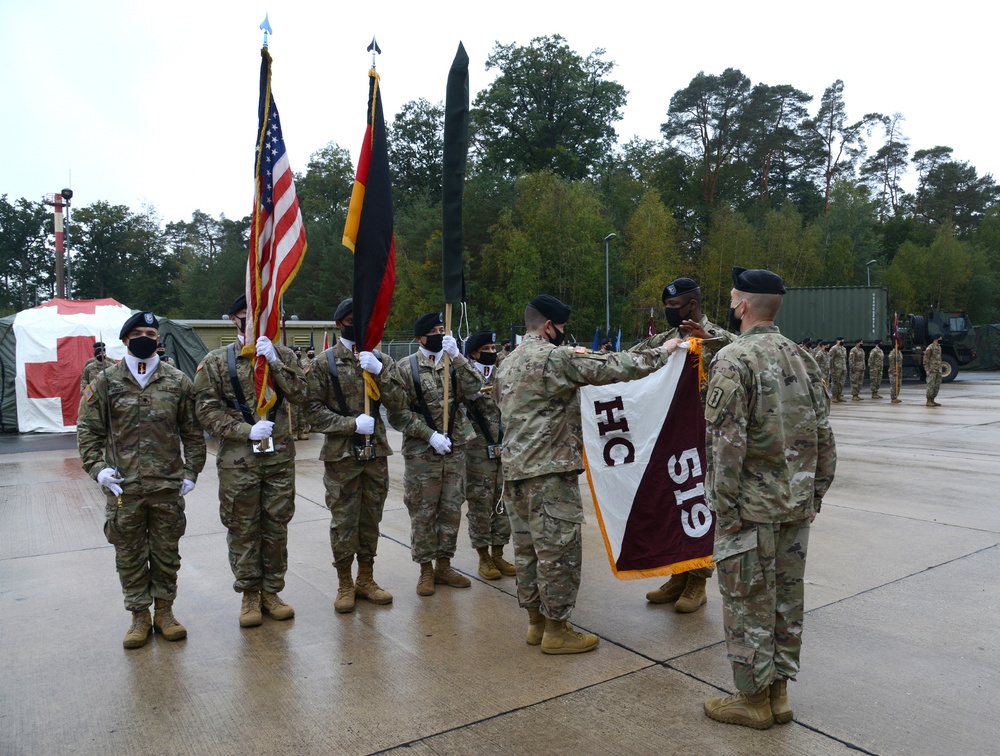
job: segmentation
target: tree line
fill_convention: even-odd
[[[615,130],[628,96],[601,48],[583,57],[556,34],[522,46],[497,44],[485,64],[498,76],[474,97],[464,212],[465,266],[471,326],[503,330],[522,321],[524,303],[537,292],[549,292],[574,306],[574,334],[583,341],[605,320],[605,237],[614,232],[607,259],[612,323],[628,340],[646,332],[651,311],[661,330],[660,293],[665,282],[684,275],[700,280],[709,317],[721,318],[727,308],[731,265],[771,268],[793,286],[887,284],[898,311],[968,310],[975,323],[1000,321],[1000,188],[942,144],[910,148],[903,115],[873,113],[849,120],[843,81],[835,81],[817,98],[788,84],[755,84],[738,69],[698,74],[667,101],[659,139],[618,142]],[[214,218],[196,209],[190,219],[163,223],[153,208],[133,209],[100,201],[74,211],[67,230],[74,298],[112,298],[178,318],[219,318],[244,282],[250,219]],[[421,99],[403,104],[389,127],[397,258],[397,284],[388,329],[406,331],[420,313],[441,309],[441,171],[444,104]],[[332,142],[313,154],[295,181],[310,244],[305,261],[284,302],[285,312],[303,319],[331,320],[337,303],[351,292],[353,260],[341,241],[355,171],[348,150]],[[0,198],[0,309],[7,314],[53,296],[51,212],[38,202]]]

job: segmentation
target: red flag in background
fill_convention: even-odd
[[[271,58],[265,46],[261,52],[260,88],[255,166],[255,191],[246,286],[248,310],[244,356],[254,355],[256,338],[263,335],[275,342],[278,335],[280,323],[281,298],[296,275],[306,252],[306,235],[293,182],[293,176],[285,148],[277,109],[271,91]],[[262,418],[277,400],[266,359],[257,356],[255,366],[255,387],[257,398],[257,412]]]
[[[343,237],[343,244],[354,253],[353,311],[354,329],[359,350],[372,351],[381,341],[395,285],[395,261],[392,199],[385,125],[380,92],[380,78],[373,67],[369,72],[369,94],[366,130]]]

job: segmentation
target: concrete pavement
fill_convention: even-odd
[[[583,478],[588,509],[583,587],[573,623],[603,638],[596,652],[551,658],[524,643],[526,616],[514,599],[514,580],[482,581],[463,525],[455,566],[474,579],[471,589],[439,588],[432,598],[414,594],[418,568],[408,557],[409,520],[401,499],[402,456],[390,458],[391,481],[375,578],[396,597],[391,607],[360,603],[353,614],[337,615],[331,606],[336,593],[316,434],[298,446],[296,515],[291,524],[286,599],[296,608],[296,619],[245,630],[238,627],[239,595],[233,592],[223,528],[218,519],[214,457],[187,502],[188,530],[183,540],[176,615],[189,629],[189,639],[171,644],[155,634],[145,648],[126,652],[120,642],[129,622],[114,568],[114,552],[102,536],[103,496],[80,468],[72,438],[0,439],[0,753],[359,753],[395,750],[433,754],[835,753],[928,754],[996,751],[999,692],[1000,550],[1000,373],[963,373],[957,382],[942,386],[939,409],[923,407],[923,385],[905,384],[901,406],[878,400],[834,405],[833,420],[839,453],[837,478],[811,533],[802,672],[789,689],[796,722],[761,732],[710,722],[701,711],[704,698],[733,691],[723,640],[720,599],[713,579],[706,608],[690,616],[644,602],[644,594],[661,580],[620,582],[611,575]]]

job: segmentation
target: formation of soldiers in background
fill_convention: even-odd
[[[866,358],[862,339],[857,339],[849,353],[844,346],[844,337],[837,337],[834,345],[821,339],[814,345],[808,338],[802,341],[799,346],[815,358],[825,376],[829,376],[829,387],[833,403],[844,403],[843,391],[849,370],[852,401],[863,401],[861,394],[867,369],[872,399],[882,399],[880,388],[886,377],[886,356],[881,339],[877,341]],[[923,351],[922,363],[926,378],[926,407],[942,406],[936,401],[942,378],[941,336],[937,335]],[[903,356],[896,346],[889,348],[887,362],[891,404],[901,403]]]

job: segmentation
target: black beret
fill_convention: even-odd
[[[301,350],[301,346],[294,346],[292,351],[296,354],[301,354],[302,348]]]
[[[663,291],[662,298],[663,301],[682,294],[698,290],[700,288],[696,281],[689,278],[678,278],[666,286]]]
[[[733,285],[736,290],[746,293],[773,294],[785,295],[786,291],[783,285],[781,277],[771,271],[760,269],[753,269],[749,270],[735,265],[732,270]]]
[[[346,298],[337,307],[334,316],[334,320],[339,322],[341,320],[349,314],[352,314],[353,310],[353,298]]]
[[[479,331],[470,336],[465,345],[465,354],[468,356],[482,348],[483,346],[496,343],[496,337],[495,333],[487,331]]]
[[[152,312],[137,312],[130,317],[123,325],[119,335],[120,340],[126,338],[129,332],[135,328],[142,327],[151,327],[158,330],[158,322]]]
[[[442,312],[426,313],[417,318],[414,324],[414,337],[425,336],[437,326],[444,323]]]
[[[96,341],[93,346],[94,352],[96,353],[106,348],[105,342],[101,341]]]
[[[835,341],[843,341],[846,339],[842,336],[837,336],[836,338],[835,336]]]
[[[549,320],[556,324],[565,324],[568,320],[571,313],[571,308],[554,297],[546,294],[542,294],[537,296],[530,301],[529,305],[538,311]]]
[[[245,294],[238,297],[230,306],[226,315],[233,316],[239,312],[247,307],[247,300]]]

